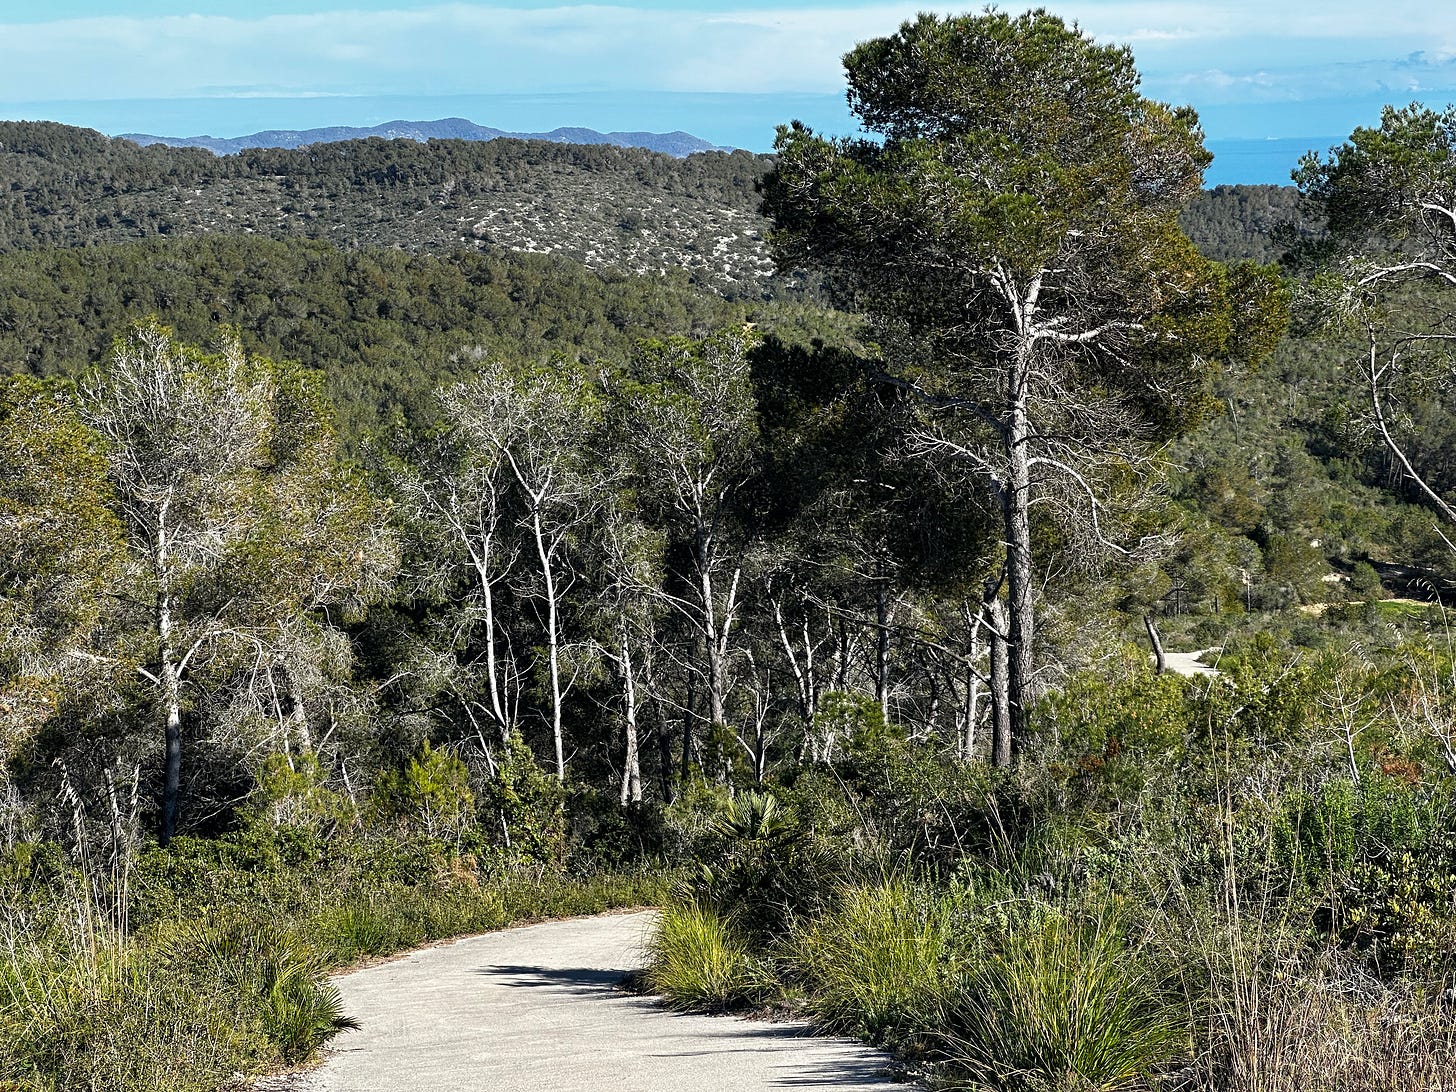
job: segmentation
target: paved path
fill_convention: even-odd
[[[1190,677],[1212,675],[1220,674],[1216,668],[1200,662],[1199,658],[1209,651],[1222,651],[1217,647],[1183,653],[1165,652],[1165,661],[1167,669],[1178,674]]]
[[[864,1092],[907,1087],[889,1081],[886,1056],[855,1043],[809,1037],[802,1025],[671,1014],[650,998],[627,995],[613,988],[625,972],[640,965],[639,950],[652,915],[648,912],[542,924],[499,932],[421,951],[338,978],[347,1012],[361,1022],[361,1030],[340,1034],[325,1064],[296,1085],[305,1092],[588,1092],[611,1088],[642,1092],[742,1092],[818,1088]]]

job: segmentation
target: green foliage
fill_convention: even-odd
[[[943,1018],[943,1006],[954,995],[958,968],[954,955],[952,916],[946,896],[896,880],[885,884],[845,889],[826,914],[800,920],[788,945],[788,960],[808,991],[810,1009],[827,1031],[850,1034],[910,1052],[924,1053]]]
[[[662,909],[646,945],[646,982],[675,1009],[721,1011],[753,1005],[767,999],[772,982],[748,943],[736,934],[731,921],[710,908],[689,900],[672,902]]]
[[[795,915],[820,905],[842,867],[842,859],[791,810],[766,793],[743,792],[726,802],[699,849],[699,873],[693,884],[695,895],[705,908],[732,915],[743,935],[755,941],[783,938]]]
[[[1366,244],[1378,236],[1393,242],[1430,229],[1442,230],[1434,219],[1421,223],[1422,217],[1412,217],[1422,199],[1440,189],[1451,168],[1451,151],[1456,142],[1456,116],[1449,108],[1441,113],[1414,103],[1406,107],[1384,106],[1379,128],[1356,127],[1348,141],[1323,158],[1312,152],[1303,159],[1294,179],[1304,195],[1316,201],[1327,218],[1330,235],[1344,243]]]
[[[1449,926],[1449,910],[1456,898],[1456,839],[1451,834],[1452,799],[1445,783],[1422,783],[1418,764],[1381,748],[1362,763],[1366,770],[1358,784],[1346,778],[1332,778],[1315,792],[1289,795],[1272,831],[1281,866],[1303,878],[1315,906],[1311,922],[1341,944],[1360,950],[1391,966],[1405,966],[1422,975],[1439,975],[1456,952],[1456,939]]]
[[[562,784],[543,770],[528,745],[516,734],[511,734],[502,748],[492,775],[480,789],[479,813],[490,837],[498,827],[508,844],[501,847],[508,859],[516,857],[545,864],[560,863],[566,855],[568,823],[565,791]]]
[[[1187,683],[1175,674],[1154,675],[1140,650],[1128,649],[1121,669],[1111,677],[1091,672],[1072,677],[1065,688],[1049,696],[1038,709],[1038,717],[1054,722],[1061,743],[1064,762],[1075,769],[1073,776],[1089,798],[1102,807],[1137,798],[1151,774],[1182,756],[1190,728]]]
[[[1356,563],[1350,574],[1350,591],[1352,595],[1364,599],[1376,599],[1383,598],[1384,590],[1378,573],[1368,561],[1361,561]]]
[[[984,763],[963,761],[941,749],[905,739],[892,727],[862,735],[860,744],[849,749],[828,769],[810,768],[795,775],[787,795],[806,826],[817,832],[822,851],[839,860],[839,870],[876,872],[888,868],[922,869],[937,875],[950,875],[968,855],[997,853],[1020,807],[1005,796],[1007,781]],[[871,724],[882,724],[877,704],[870,702]]]
[[[616,797],[577,785],[568,795],[565,810],[568,833],[566,839],[571,871],[627,868],[636,862],[665,859],[668,852],[669,831],[662,810],[653,806],[630,802],[625,808]]]
[[[1180,224],[1207,257],[1224,262],[1246,260],[1266,264],[1278,261],[1283,255],[1291,236],[1296,238],[1311,231],[1307,209],[1300,203],[1298,191],[1290,185],[1219,185],[1210,190],[1204,190],[1191,201],[1180,216]]]
[[[88,690],[104,692],[117,673],[73,654],[92,647],[107,620],[107,593],[121,577],[125,560],[121,522],[117,519],[102,446],[78,415],[70,385],[11,376],[0,385],[0,572],[0,628],[7,636],[0,658],[0,764],[32,742],[40,726],[66,706],[88,705]]]
[[[870,695],[831,691],[820,696],[811,730],[823,740],[822,757],[831,761],[839,748],[856,755],[904,741],[904,728],[888,723],[881,705]]]
[[[1178,1056],[1187,1041],[1181,1019],[1159,988],[1155,970],[1125,945],[1114,920],[1099,918],[1083,923],[1054,911],[1032,909],[1020,922],[992,940],[993,953],[969,973],[962,995],[951,1010],[946,1033],[953,1062],[977,1088],[1057,1092],[1098,1092],[1139,1086],[1153,1069]]]
[[[162,932],[159,947],[161,965],[165,971],[178,976],[197,976],[201,981],[212,983],[222,996],[239,998],[252,1010],[261,1029],[282,1061],[291,1065],[308,1059],[334,1034],[359,1025],[344,1015],[338,990],[323,977],[328,966],[322,958],[284,928],[229,913],[211,918],[192,919]]]
[[[470,788],[468,771],[459,757],[445,750],[436,751],[425,740],[418,755],[412,757],[403,769],[382,771],[376,784],[373,802],[379,816],[384,819],[396,821],[431,838],[458,844],[474,824],[474,797]]]
[[[160,316],[184,342],[204,343],[213,335],[219,314],[238,324],[249,352],[319,370],[341,432],[353,445],[365,431],[385,431],[404,421],[420,426],[431,421],[434,388],[468,371],[474,351],[518,361],[559,355],[625,361],[638,338],[684,335],[731,320],[745,309],[694,289],[680,275],[640,276],[587,269],[558,257],[504,252],[413,255],[383,248],[346,252],[319,240],[272,241],[244,236],[208,235],[59,251],[0,255],[0,277],[8,286],[0,305],[0,369],[42,376],[78,376],[105,355],[119,329],[152,315]],[[753,304],[755,316],[774,326],[792,310]]]
[[[248,804],[248,817],[252,822],[280,827],[301,827],[321,832],[332,826],[355,818],[355,809],[346,795],[329,787],[323,766],[317,754],[308,753],[300,755],[272,754],[265,757],[258,775],[256,789]]]

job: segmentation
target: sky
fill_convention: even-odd
[[[592,4],[552,0],[430,3],[372,0],[0,0],[0,117],[59,120],[111,133],[236,136],[262,130],[458,117],[508,130],[539,131],[570,124],[608,130],[687,131],[718,144],[768,151],[776,125],[795,117],[828,134],[855,130],[843,100],[841,56],[859,40],[891,33],[920,9],[955,14],[979,6],[844,0],[628,0]],[[1418,101],[1440,108],[1456,100],[1456,4],[1435,0],[1047,0],[1049,8],[1102,41],[1131,45],[1150,97],[1197,107],[1216,160],[1208,181],[1284,181],[1301,151],[1327,148],[1357,125],[1377,123],[1381,104]]]

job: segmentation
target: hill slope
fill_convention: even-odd
[[[591,268],[654,274],[683,269],[695,284],[731,296],[759,297],[777,291],[755,184],[771,166],[771,157],[713,151],[681,158],[634,148],[501,139],[483,141],[368,138],[289,149],[258,149],[220,158],[198,148],[149,147],[56,123],[0,123],[0,214],[0,251],[85,246],[162,236],[230,234],[323,240],[345,249],[380,246],[437,254],[498,248],[571,257]],[[1271,260],[1277,253],[1269,233],[1295,210],[1289,187],[1220,187],[1201,196],[1184,218],[1185,227],[1214,257]]]
[[[300,149],[257,149],[224,158],[196,148],[143,147],[86,130],[46,123],[0,123],[0,176],[10,184],[0,191],[0,251],[113,243],[157,236],[233,234],[324,240],[346,249],[378,245],[438,253],[497,248],[569,256],[589,266],[634,274],[685,270],[696,283],[728,295],[763,296],[772,268],[763,243],[754,184],[768,168],[769,159],[744,152],[697,154],[684,159],[640,149],[513,140],[364,140],[315,145]]]

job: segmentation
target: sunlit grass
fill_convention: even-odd
[[[859,1035],[873,1042],[909,1045],[908,1040],[921,1039],[938,1024],[953,970],[947,907],[943,899],[896,881],[884,885],[851,888],[844,893],[836,910],[801,926],[792,942],[790,960],[803,979],[811,996],[809,1006],[826,1030]]]
[[[757,1003],[767,996],[771,979],[760,961],[734,933],[729,922],[709,908],[690,901],[670,903],[660,913],[647,945],[646,983],[672,1007],[685,1010],[722,1010]]]
[[[988,956],[971,971],[945,1030],[949,1057],[974,1088],[1036,1092],[1109,1092],[1138,1085],[1153,1068],[1176,1056],[1188,1040],[1182,1015],[1166,1001],[1146,965],[1122,941],[1112,922],[1100,918],[1081,923],[1052,910],[1005,929]]]

